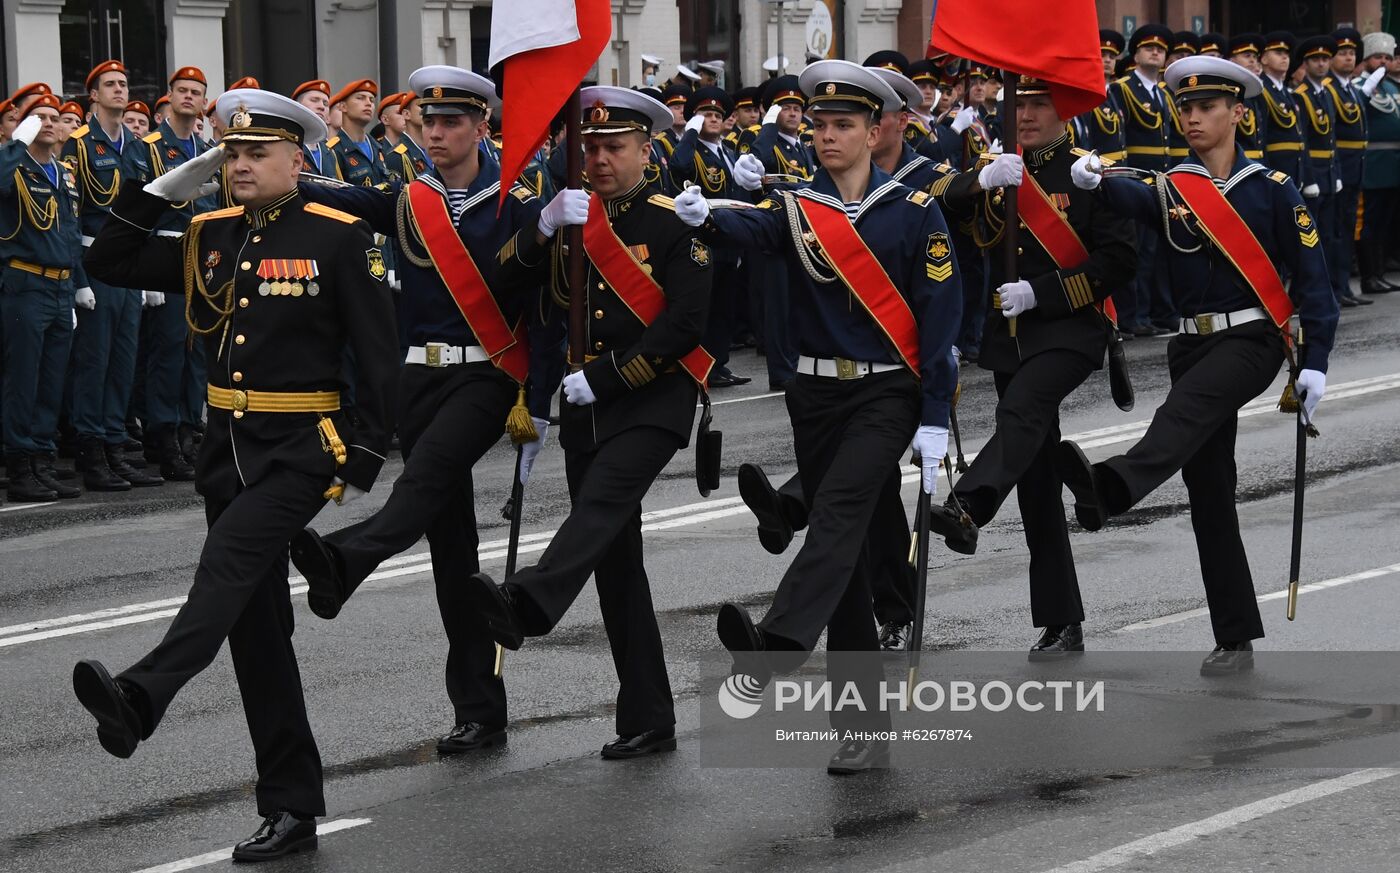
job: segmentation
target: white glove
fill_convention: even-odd
[[[1003,153],[1003,149],[1000,139],[994,139],[989,146],[987,150],[987,154],[1000,155]]]
[[[978,183],[984,190],[1021,185],[1024,170],[1024,165],[1021,156],[1016,154],[1000,154],[990,163],[981,170],[978,175]]]
[[[75,306],[94,311],[96,304],[95,294],[90,287],[78,288],[75,294]]]
[[[589,195],[581,189],[571,189],[567,188],[558,192],[555,196],[542,210],[538,222],[538,231],[547,238],[552,237],[559,227],[569,225],[582,225],[586,223],[589,211]]]
[[[781,104],[774,103],[770,106],[762,120],[762,125],[775,124],[779,115],[783,108]]]
[[[76,313],[76,309],[71,310],[72,320],[72,326],[75,331],[78,324],[78,318]]]
[[[585,406],[596,402],[596,397],[584,374],[581,370],[569,374],[564,377],[562,384],[566,402],[578,406]]]
[[[939,468],[947,452],[948,429],[940,426],[921,425],[916,432],[913,441],[913,448],[919,456],[922,472],[922,489],[931,496],[936,494]]]
[[[1304,369],[1299,372],[1295,382],[1295,390],[1302,405],[1305,417],[1310,422],[1314,420],[1314,411],[1325,393],[1326,377],[1323,372],[1311,369]]]
[[[1097,154],[1092,153],[1081,157],[1074,162],[1071,167],[1071,176],[1073,184],[1078,188],[1084,190],[1095,190],[1101,182],[1103,169],[1102,162]]]
[[[220,189],[218,183],[211,180],[224,162],[226,156],[222,147],[215,147],[145,184],[144,191],[171,202],[187,202],[214,194]]]
[[[743,154],[734,164],[734,179],[739,186],[748,191],[755,191],[761,189],[764,170],[762,162],[751,154]]]
[[[545,443],[549,425],[549,420],[531,417],[538,434],[538,439],[530,442],[524,443],[521,447],[520,472],[519,477],[522,488],[527,482],[534,462]]]
[[[344,488],[342,495],[336,500],[337,506],[344,506],[365,495],[367,492],[357,487],[346,482],[338,476],[333,478],[333,485],[338,486],[343,484]]]
[[[1371,97],[1374,92],[1378,87],[1381,81],[1385,76],[1387,72],[1387,67],[1383,64],[1369,75],[1360,87],[1361,92],[1367,97]]]
[[[675,198],[674,203],[676,215],[686,224],[692,227],[698,227],[703,224],[710,213],[710,207],[707,200],[703,196],[699,186],[691,185]]]
[[[975,113],[975,109],[965,107],[955,113],[951,123],[951,128],[954,133],[961,134],[971,126],[974,120]]]
[[[1334,181],[1334,193],[1340,193],[1343,187],[1343,182],[1339,178]]]
[[[33,143],[42,127],[42,119],[36,115],[31,115],[22,120],[12,133],[12,138],[21,142],[28,146]]]
[[[686,131],[694,130],[698,134],[701,130],[705,121],[705,117],[697,112],[688,120],[685,126]]]
[[[396,270],[392,268],[387,271],[387,281],[391,290],[396,291],[401,291],[402,289],[401,282],[397,279]]]
[[[1302,197],[1313,198],[1320,196],[1320,188],[1315,182],[1301,188]]]
[[[151,308],[164,305],[166,301],[164,292],[143,291],[143,306],[147,308]]]
[[[1015,317],[1038,306],[1038,301],[1030,283],[1024,280],[1020,280],[998,286],[1003,316],[1009,318]]]

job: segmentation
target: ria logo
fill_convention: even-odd
[[[736,674],[728,677],[722,685],[718,693],[718,701],[725,714],[736,719],[746,719],[757,713],[761,707],[764,684],[756,678],[745,674]]]

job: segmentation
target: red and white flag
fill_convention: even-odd
[[[611,36],[612,14],[609,0],[515,0],[493,5],[489,62],[491,69],[504,65],[499,74],[502,84],[501,132],[502,140],[501,202],[507,196],[509,189],[547,137],[550,124],[600,56]]]

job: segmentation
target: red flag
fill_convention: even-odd
[[[611,35],[612,14],[609,0],[519,0],[515,2],[494,4],[492,12],[490,68],[502,64],[501,152],[501,197],[502,204],[510,188],[547,137],[550,124],[600,56]]]
[[[944,52],[979,63],[1038,78],[1050,84],[1051,95],[1060,116],[1066,120],[1100,106],[1106,97],[1099,43],[1097,11],[1094,0],[1063,0],[1049,5],[1040,0],[934,0],[928,56]]]

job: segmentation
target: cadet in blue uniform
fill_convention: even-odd
[[[1267,112],[1265,128],[1265,164],[1271,168],[1285,173],[1300,191],[1311,184],[1309,166],[1305,152],[1306,128],[1309,121],[1300,115],[1298,103],[1292,87],[1287,81],[1292,65],[1292,53],[1296,41],[1292,34],[1284,31],[1274,31],[1265,36],[1260,60],[1263,88],[1261,93]]]
[[[722,138],[722,123],[733,111],[733,99],[719,87],[707,86],[694,91],[687,105],[688,122],[670,157],[670,170],[673,182],[682,189],[690,185],[699,186],[710,199],[748,199],[748,193],[735,182],[734,167],[740,156]],[[731,245],[720,244],[714,247],[714,282],[704,346],[716,362],[708,383],[713,389],[747,384],[752,379],[731,373],[727,366],[731,343],[734,337],[735,295],[741,250]]]
[[[339,164],[340,178],[349,184],[363,186],[373,186],[388,183],[390,176],[381,152],[373,138],[368,135],[368,128],[373,120],[378,85],[372,80],[365,79],[348,84],[330,99],[330,106],[342,106],[341,133],[327,140],[326,145],[334,154]]]
[[[1355,233],[1367,138],[1366,117],[1362,84],[1354,84],[1352,80],[1362,39],[1359,32],[1351,28],[1340,28],[1333,35],[1336,49],[1331,60],[1331,75],[1325,89],[1333,105],[1335,144],[1335,164],[1339,185],[1336,208],[1337,230],[1334,249],[1327,254],[1334,292],[1343,305],[1359,305],[1362,298],[1351,293],[1350,280],[1355,248]]]
[[[923,463],[922,488],[931,494],[946,450],[947,425],[958,373],[951,347],[960,317],[961,293],[947,228],[930,197],[901,185],[871,163],[870,144],[878,135],[881,114],[902,107],[901,97],[875,72],[844,61],[827,60],[808,65],[799,78],[815,123],[814,142],[822,163],[810,188],[770,196],[753,209],[714,210],[694,187],[676,200],[677,214],[710,235],[787,257],[790,273],[813,280],[795,284],[794,319],[800,353],[799,373],[786,395],[802,487],[811,504],[808,536],[780,583],[768,613],[756,627],[742,606],[723,605],[716,622],[720,639],[744,672],[758,668],[748,661],[751,652],[810,652],[825,629],[829,651],[874,651],[880,644],[870,616],[872,597],[867,551],[873,512],[912,438]],[[843,744],[829,764],[830,773],[848,773],[883,765],[888,758],[887,744],[855,740]],[[872,682],[870,664],[832,661],[832,681]],[[871,718],[841,712],[832,714],[837,729],[856,721],[871,729]],[[887,713],[874,713],[874,725],[888,719]],[[867,307],[887,313],[880,322]]]
[[[1069,124],[1071,145],[1096,152],[1105,159],[1112,161],[1121,161],[1125,155],[1125,147],[1123,117],[1114,95],[1113,74],[1117,58],[1124,53],[1125,43],[1122,34],[1110,29],[1100,29],[1100,47],[1106,86],[1106,97],[1101,105],[1072,119]]]
[[[187,457],[181,446],[193,446],[192,431],[203,423],[207,377],[202,344],[187,344],[187,327],[182,306],[163,302],[145,314],[146,370],[146,409],[145,434],[149,452],[159,464],[162,477],[179,481],[194,481],[193,453]],[[195,134],[195,123],[205,106],[206,76],[196,67],[182,67],[171,76],[169,87],[172,99],[166,119],[144,140],[153,177],[161,175],[206,151],[210,146]],[[178,238],[186,231],[191,217],[218,207],[217,196],[175,205],[163,215],[155,231],[157,235]]]
[[[998,396],[995,431],[954,489],[960,504],[979,528],[989,523],[1015,488],[1030,558],[1029,575],[1032,622],[1044,631],[1030,651],[1034,659],[1083,649],[1084,612],[1061,500],[1062,484],[1054,468],[1054,455],[1060,441],[1059,410],[1066,397],[1102,366],[1114,327],[1102,308],[1111,291],[1130,281],[1135,271],[1135,228],[1100,199],[1073,186],[1069,173],[1076,153],[1044,82],[1023,77],[1017,86],[1018,138],[1024,157],[1006,153],[981,170],[964,173],[943,187],[938,199],[948,215],[973,215],[992,230],[991,246],[1004,245],[1005,221],[1002,188],[1020,186],[1021,220],[1035,228],[1032,210],[1039,194],[1023,185],[1023,172],[1050,199],[1052,211],[1036,213],[1067,225],[1083,246],[1071,255],[1075,262],[1060,263],[1034,233],[1023,229],[1017,238],[1016,273],[1007,276],[999,248],[989,258],[994,293],[978,303],[990,309],[978,366],[993,372]],[[950,506],[945,512],[962,542],[949,544],[968,553],[976,544],[957,523],[960,513]]]
[[[676,748],[674,706],[643,557],[641,502],[657,476],[689,439],[707,360],[698,361],[714,264],[710,248],[676,217],[671,199],[651,194],[643,176],[653,132],[669,123],[670,112],[663,104],[632,90],[592,86],[581,91],[584,168],[594,192],[582,214],[569,209],[537,228],[524,228],[501,251],[503,283],[548,282],[555,316],[562,318],[571,292],[587,294],[586,359],[563,379],[560,444],[563,449],[572,509],[536,565],[522,569],[498,586],[482,573],[468,581],[466,595],[485,617],[497,642],[516,650],[527,636],[542,636],[554,629],[593,575],[620,685],[616,711],[617,738],[602,747],[603,758],[630,759]],[[591,221],[596,235],[585,231],[586,289],[569,289],[563,235],[553,232],[564,225]],[[649,320],[638,316],[638,305],[656,312]],[[598,262],[608,264],[606,278]]]
[[[88,285],[81,269],[81,230],[79,222],[79,196],[72,172],[53,157],[60,102],[53,94],[43,94],[28,103],[10,141],[0,148],[0,254],[6,262],[0,294],[0,330],[3,334],[3,438],[9,498],[12,502],[34,502],[79,496],[81,490],[57,479],[53,469],[56,446],[54,439],[73,334],[71,317],[75,282]]]
[[[91,491],[120,491],[164,484],[162,479],[130,465],[122,454],[127,438],[125,419],[134,381],[143,291],[109,285],[94,276],[91,287],[79,287],[75,295],[78,317],[70,369],[72,392],[71,420],[79,439],[79,459],[85,487]],[[121,125],[121,116],[127,101],[127,71],[120,61],[110,60],[97,65],[85,79],[93,109],[88,123],[74,132],[63,148],[63,161],[74,168],[79,186],[84,245],[88,244],[106,222],[108,212],[124,181],[146,181],[150,176],[147,148]]]
[[[1338,254],[1341,233],[1338,196],[1342,187],[1336,159],[1336,140],[1337,106],[1328,90],[1333,84],[1328,73],[1336,42],[1329,36],[1314,36],[1300,43],[1294,53],[1293,67],[1303,67],[1304,79],[1295,89],[1300,125],[1304,129],[1309,181],[1302,191],[1321,237],[1323,251],[1331,269]],[[1340,302],[1350,296],[1345,273],[1339,286],[1334,282],[1333,291]]]
[[[209,530],[188,596],[160,643],[132,667],[114,677],[95,659],[77,663],[72,682],[79,701],[98,721],[98,740],[109,753],[126,759],[154,732],[179,690],[212,663],[227,639],[257,761],[256,802],[262,825],[232,850],[235,861],[259,861],[317,847],[315,818],[325,814],[321,762],[308,721],[292,642],[293,616],[288,587],[287,543],[336,495],[349,500],[372,487],[388,448],[398,366],[391,304],[382,266],[371,255],[370,230],[353,216],[301,200],[296,189],[303,139],[324,137],[320,118],[293,100],[264,91],[234,88],[220,96],[215,109],[225,129],[220,149],[207,152],[146,185],[127,180],[86,259],[87,268],[110,283],[150,288],[185,296],[190,328],[206,345],[209,364],[209,428],[199,455],[197,489],[204,498]],[[197,216],[181,240],[150,235],[172,202],[186,202],[214,192],[208,180],[227,156],[239,206]],[[359,426],[352,429],[340,405],[342,346],[354,344],[359,365]]]
[[[1235,447],[1238,410],[1268,388],[1291,352],[1280,329],[1296,305],[1304,340],[1294,389],[1311,417],[1325,389],[1325,375],[1338,317],[1316,224],[1288,176],[1246,159],[1233,138],[1245,99],[1260,88],[1259,79],[1228,60],[1195,57],[1180,62],[1167,72],[1187,126],[1193,156],[1167,174],[1135,178],[1102,178],[1093,171],[1093,157],[1080,158],[1072,170],[1078,187],[1098,187],[1109,206],[1168,237],[1169,280],[1183,314],[1182,331],[1167,347],[1172,386],[1141,440],[1125,453],[1092,465],[1074,442],[1062,442],[1058,458],[1061,475],[1074,496],[1076,516],[1087,530],[1100,530],[1107,518],[1125,512],[1179,471],[1186,485],[1216,646],[1201,668],[1204,674],[1234,672],[1252,666],[1251,641],[1264,634],[1237,518]],[[1274,265],[1287,268],[1293,279],[1286,293]],[[1235,263],[1258,264],[1247,273]]]
[[[291,98],[307,107],[324,122],[328,118],[330,111],[331,86],[326,80],[318,79],[301,83],[291,94]],[[325,141],[303,143],[306,172],[341,180],[339,162]]]
[[[453,727],[438,743],[439,752],[450,754],[504,743],[507,719],[505,685],[494,673],[494,647],[483,623],[462,598],[462,579],[479,570],[472,468],[499,439],[524,386],[492,360],[492,334],[484,344],[476,330],[486,331],[494,311],[501,312],[500,323],[516,330],[527,304],[524,289],[501,282],[498,252],[519,229],[536,227],[541,204],[524,186],[514,186],[499,217],[500,168],[479,150],[488,110],[500,106],[491,80],[452,66],[429,66],[412,72],[408,85],[420,95],[428,143],[438,156],[433,169],[413,183],[423,199],[416,207],[408,184],[397,184],[387,191],[302,184],[302,196],[362,217],[377,231],[394,237],[405,259],[399,317],[410,346],[400,380],[401,413],[398,429],[405,466],[383,508],[363,521],[322,537],[309,528],[292,541],[291,558],[309,583],[308,599],[314,612],[328,620],[382,562],[428,536],[442,621],[449,641],[445,682],[453,710]],[[484,282],[463,284],[459,272],[442,273],[454,246],[464,246]],[[527,443],[524,422],[518,434],[526,448],[523,479],[548,427],[548,405],[536,413],[537,439]],[[433,235],[428,210],[441,204],[450,220],[450,236]],[[460,308],[448,283],[453,281],[467,305]]]
[[[1265,162],[1265,146],[1269,112],[1261,90],[1260,95],[1244,100],[1244,113],[1237,127],[1236,139],[1248,159],[1261,163]],[[1262,34],[1248,32],[1235,35],[1228,42],[1229,59],[1257,76],[1261,74],[1260,53],[1265,40]]]

